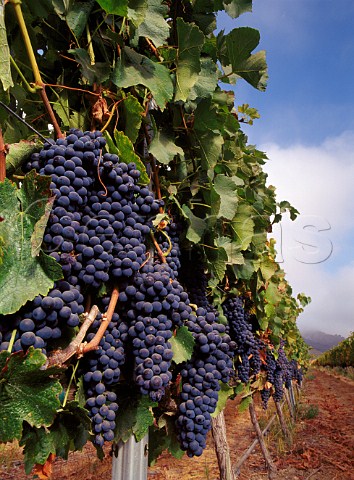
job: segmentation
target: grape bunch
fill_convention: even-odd
[[[266,381],[273,386],[273,394],[269,388],[269,396],[266,388],[261,391],[262,398],[263,406],[266,410],[268,401],[271,394],[275,401],[279,402],[283,397],[283,371],[281,362],[275,359],[273,352],[267,347],[266,354],[266,359],[265,364],[263,367],[266,373]]]
[[[127,342],[128,330],[128,325],[120,319],[118,313],[114,313],[110,322],[99,344],[98,349],[85,355],[81,371],[83,373],[84,385],[87,397],[86,406],[93,423],[93,430],[95,434],[93,443],[100,447],[103,446],[104,442],[113,440],[114,436],[115,420],[118,407],[116,393],[112,391],[112,387],[119,382],[121,374],[121,368],[124,364],[126,359],[125,346]],[[102,320],[102,314],[99,313],[91,328],[92,331],[87,335],[87,341],[92,340]],[[110,298],[107,296],[101,299],[102,305],[101,311],[107,311]]]
[[[238,377],[242,383],[247,383],[250,379],[251,376],[256,374],[260,371],[261,363],[259,351],[261,346],[260,342],[255,337],[252,332],[252,328],[249,322],[247,321],[248,315],[244,309],[242,297],[229,297],[223,304],[223,310],[228,322],[230,336],[236,342],[236,352],[239,356],[241,360],[237,367]]]
[[[200,306],[195,315],[191,313],[186,325],[193,335],[196,343],[194,352],[191,360],[187,362],[181,373],[183,381],[181,397],[182,401],[179,406],[179,414],[177,420],[177,425],[182,449],[187,451],[188,456],[200,456],[205,448],[206,444],[206,436],[211,427],[211,414],[215,411],[218,399],[218,392],[220,388],[219,381],[228,382],[233,372],[233,360],[235,345],[225,331],[225,326],[216,322],[216,316],[212,312],[208,312]]]
[[[149,217],[157,213],[162,203],[156,201],[148,188],[138,185],[140,174],[134,163],[127,164],[120,162],[117,154],[101,153],[106,144],[101,132],[82,132],[77,129],[71,129],[67,138],[45,144],[42,151],[33,155],[25,170],[36,168],[40,174],[51,175],[51,188],[55,197],[54,207],[44,237],[44,248],[61,264],[65,278],[71,283],[98,288],[110,278],[130,277],[138,270],[145,259],[145,237],[150,231]]]
[[[65,281],[58,281],[50,292],[45,296],[38,295],[33,301],[29,302],[15,314],[7,316],[4,321],[0,320],[0,330],[2,333],[3,340],[0,346],[0,350],[6,350],[9,346],[9,342],[13,330],[17,329],[15,340],[13,347],[13,351],[26,350],[31,346],[35,348],[41,348],[43,353],[46,353],[47,345],[49,341],[59,339],[62,335],[62,330],[66,327],[77,327],[80,321],[79,317],[84,311],[83,303],[84,299],[79,286],[74,286]]]
[[[303,378],[303,372],[302,368],[298,365],[298,362],[294,359],[293,358],[290,362],[290,364],[291,378],[297,382],[299,386],[301,386]]]
[[[142,394],[149,394],[153,401],[159,401],[165,393],[165,389],[169,383],[172,377],[170,370],[172,355],[171,345],[168,340],[172,337],[173,326],[177,325],[181,326],[183,321],[188,317],[189,311],[187,307],[189,302],[188,296],[174,277],[174,273],[169,264],[152,260],[152,264],[146,263],[135,276],[132,284],[126,286],[125,290],[121,292],[120,299],[121,309],[125,309],[122,313],[130,323],[129,334],[132,340],[133,351],[135,362],[135,380]]]

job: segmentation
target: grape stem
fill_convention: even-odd
[[[2,134],[2,130],[0,128],[0,182],[4,181],[6,177],[6,156],[8,152],[8,148],[7,147],[4,143]]]
[[[9,0],[9,3],[12,3],[19,26],[25,45],[33,73],[35,81],[35,86],[39,88],[39,93],[41,97],[55,131],[58,138],[62,138],[63,136],[56,118],[47,96],[45,89],[45,85],[42,80],[41,76],[30,39],[25,21],[23,15],[21,7],[21,0]]]
[[[119,292],[118,287],[114,287],[111,296],[110,302],[106,313],[102,315],[102,322],[93,339],[88,343],[80,345],[80,354],[84,354],[90,351],[97,349],[102,338],[108,326],[112,319],[116,306],[119,296]]]
[[[66,404],[68,400],[71,385],[75,377],[79,364],[80,360],[78,360],[76,364],[73,368],[73,371],[69,381],[69,383],[66,390],[65,397],[62,404],[62,408],[65,408]]]
[[[88,330],[96,318],[99,312],[98,306],[94,305],[88,314],[83,314],[85,315],[85,319],[80,329],[78,334],[67,347],[63,350],[58,350],[48,357],[47,367],[54,365],[62,365],[71,358],[74,354],[81,354],[80,348]]]
[[[154,232],[150,232],[151,237],[156,250],[161,262],[163,263],[167,263],[167,262],[166,258],[159,245],[153,233]]]

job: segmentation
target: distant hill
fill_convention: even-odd
[[[305,342],[311,347],[310,353],[316,356],[330,349],[338,344],[345,339],[345,338],[340,335],[333,335],[329,334],[319,331],[302,331],[302,336]]]

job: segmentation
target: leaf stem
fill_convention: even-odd
[[[64,408],[66,404],[68,399],[71,386],[72,383],[76,373],[80,360],[81,359],[79,359],[76,364],[73,368],[73,371],[67,387],[65,395],[62,406],[62,408]]]
[[[95,65],[95,56],[93,48],[92,39],[88,24],[86,24],[86,33],[88,44],[88,52],[90,59],[90,61],[91,65]]]
[[[19,26],[24,42],[27,53],[31,66],[35,81],[35,83],[39,88],[39,92],[45,107],[52,123],[55,131],[58,138],[62,138],[63,136],[56,118],[45,91],[45,87],[43,82],[41,76],[37,62],[35,56],[22,11],[21,6],[21,0],[9,0],[10,3],[12,3]]]
[[[37,89],[36,88],[31,86],[20,69],[16,62],[10,54],[10,59],[11,63],[16,70],[19,75],[26,86],[26,87],[29,92],[34,94],[37,93]]]
[[[0,129],[0,182],[4,181],[6,177],[6,161],[7,149],[4,143],[1,128]]]
[[[12,352],[13,346],[14,344],[17,331],[17,329],[14,329],[12,332],[12,333],[9,344],[7,351],[10,353]]]

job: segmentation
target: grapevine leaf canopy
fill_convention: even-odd
[[[128,15],[128,10],[129,0],[97,0],[97,3],[109,14],[113,14],[125,17]]]
[[[123,103],[124,108],[125,130],[125,134],[130,140],[134,144],[137,139],[142,121],[144,110],[138,100],[132,95],[128,95],[125,99]]]
[[[44,370],[40,368],[46,363],[46,358],[41,352],[31,347],[26,355],[22,351],[12,356],[7,352],[0,352],[0,397],[1,405],[0,428],[0,441],[5,442],[21,438],[23,420],[35,427],[48,426],[52,424],[56,411],[60,404],[58,396],[62,389],[60,382],[51,376],[61,370],[55,367]]]
[[[186,101],[190,93],[190,91],[198,79],[198,75],[201,69],[200,58],[200,53],[205,40],[204,36],[197,26],[184,22],[181,18],[177,18],[177,23],[178,47],[177,53],[176,84],[175,101]]]
[[[24,161],[33,153],[39,150],[38,145],[33,142],[24,140],[18,143],[14,143],[10,145],[9,152],[6,157],[6,169],[9,175],[13,174],[16,170],[20,168]]]
[[[139,37],[147,37],[153,42],[156,47],[162,46],[166,41],[169,35],[169,26],[165,19],[168,9],[167,5],[163,5],[160,0],[147,0],[148,8],[146,12],[144,21],[140,24],[137,31]]]
[[[83,2],[75,2],[70,9],[66,17],[66,21],[70,29],[77,38],[82,34],[84,30],[90,14],[92,10],[96,0],[90,0]]]
[[[219,33],[217,38],[218,42],[218,49],[221,63],[225,67],[231,66],[231,72],[244,79],[253,86],[260,90],[265,90],[268,77],[267,72],[267,65],[264,51],[259,51],[254,54],[250,53],[258,46],[260,39],[260,35],[258,30],[247,27],[240,27],[232,30],[229,34],[225,35],[223,31]]]
[[[233,18],[238,18],[241,14],[252,11],[252,0],[216,0],[216,5],[219,10],[225,9],[225,11]]]
[[[112,81],[116,86],[124,88],[141,84],[148,88],[151,92],[156,102],[163,111],[166,103],[172,98],[173,92],[173,86],[169,70],[163,65],[154,61],[147,57],[138,53],[131,48],[126,46],[122,52],[122,56],[118,61],[112,75]]]
[[[18,190],[16,186],[8,180],[0,184],[0,215],[4,219],[0,224],[0,235],[3,243],[0,269],[0,314],[14,313],[29,300],[33,299],[38,294],[46,295],[53,286],[54,282],[62,277],[61,268],[54,259],[41,251],[38,256],[32,256],[32,236],[34,232],[39,233],[35,226],[39,220],[43,226],[43,215],[45,215],[47,202],[50,201],[50,177],[44,177],[33,172],[25,178],[22,187]]]
[[[132,144],[128,137],[123,132],[116,130],[114,134],[115,143],[107,131],[105,133],[105,137],[107,141],[108,148],[111,153],[119,155],[122,161],[126,163],[134,162],[141,173],[140,179],[140,183],[145,184],[149,183],[149,178],[147,174],[145,166],[135,152]]]
[[[59,120],[56,136],[60,137],[60,129],[104,130],[108,153],[119,156],[113,160],[134,165],[141,172],[138,184],[152,184],[155,195],[161,197],[160,215],[151,219],[157,237],[167,217],[181,229],[180,246],[183,253],[198,250],[208,286],[208,301],[219,310],[219,322],[227,324],[228,318],[223,309],[224,299],[245,291],[250,297],[258,329],[270,331],[269,337],[276,350],[281,336],[290,343],[295,358],[301,345],[294,321],[300,309],[277,263],[272,243],[266,240],[272,221],[279,221],[286,210],[295,218],[297,211],[287,202],[276,203],[274,187],[266,187],[267,176],[262,169],[267,157],[250,144],[240,125],[248,118],[255,119],[257,112],[247,107],[236,110],[234,91],[222,91],[218,82],[234,83],[241,78],[260,91],[266,89],[267,69],[264,51],[254,52],[260,41],[259,31],[246,27],[236,28],[226,35],[224,31],[215,34],[217,12],[221,10],[235,18],[252,9],[252,0],[199,0],[166,2],[162,0],[40,0],[33,2],[26,0],[23,4],[23,12],[39,71],[43,74],[45,90]],[[35,463],[44,464],[51,453],[66,457],[69,450],[81,448],[91,431],[86,409],[87,380],[79,379],[75,400],[60,408],[58,397],[63,387],[52,377],[54,369],[42,370],[44,355],[30,347],[28,355],[0,353],[0,400],[3,408],[0,423],[0,442],[22,437],[27,473]],[[50,177],[39,176],[32,171],[25,176],[20,188],[7,179],[0,183],[0,314],[16,313],[28,300],[47,294],[62,274],[60,264],[40,250],[54,198],[50,196]],[[127,441],[133,435],[140,441],[149,430],[153,459],[165,446],[180,457],[175,414],[163,400],[159,405],[129,383],[131,361],[121,368],[124,374],[115,388],[119,409],[116,419],[115,440]],[[12,105],[42,132],[47,132],[48,118],[41,103],[34,101],[33,78],[20,30],[11,5],[4,23],[4,1],[0,0],[0,70],[1,100]],[[5,143],[12,143],[7,160],[7,174],[16,174],[36,146],[17,142],[30,136],[26,126],[0,111],[0,119]],[[174,327],[170,341],[173,352],[172,371],[177,379],[185,362],[194,362],[194,339],[187,327]],[[223,409],[227,398],[238,392],[222,383],[215,415]],[[97,153],[98,165],[109,156],[102,151]],[[107,281],[97,290],[109,292],[112,285]],[[251,401],[253,390],[249,388],[244,407]],[[11,74],[8,41],[13,59]],[[6,344],[11,330],[0,339]],[[40,156],[39,165],[45,164],[47,159]],[[171,388],[171,401],[175,396],[175,388]],[[78,283],[81,288],[81,277],[75,273]]]
[[[181,158],[184,158],[184,152],[182,148],[177,146],[172,138],[166,133],[161,130],[159,130],[149,146],[149,152],[161,163],[167,165],[173,160],[176,155],[180,155]]]
[[[58,455],[66,460],[70,450],[80,450],[86,444],[88,437],[88,431],[90,427],[90,420],[85,409],[81,408],[75,400],[67,404],[56,416],[50,430],[43,427],[39,428],[31,427],[25,424],[23,436],[19,445],[24,445],[24,460],[26,473],[29,474],[35,464],[44,464],[51,453]]]
[[[152,401],[148,396],[138,396],[135,401],[128,400],[124,410],[124,414],[117,417],[116,439],[125,442],[134,434],[136,441],[142,440],[146,434],[150,426],[153,425],[154,419],[151,409],[158,404]]]

